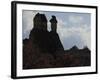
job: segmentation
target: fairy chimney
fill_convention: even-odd
[[[51,25],[51,31],[56,32],[57,30],[57,21],[55,16],[52,16],[51,21],[50,19]]]
[[[47,30],[47,20],[45,14],[43,14],[37,13],[34,18],[33,21],[34,25],[33,23],[34,27],[34,29],[45,30]]]

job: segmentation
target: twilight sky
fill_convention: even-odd
[[[79,13],[67,12],[53,12],[39,11],[35,11],[23,10],[22,15],[22,24],[23,32],[22,30],[23,38],[23,39],[28,38],[29,38],[29,34],[31,29],[34,27],[33,24],[33,19],[34,17],[38,12],[46,15],[48,22],[48,31],[50,31],[50,24],[49,20],[50,20],[52,15],[55,15],[57,19],[58,22],[57,27],[57,32],[59,35],[61,41],[63,45],[65,50],[70,48],[74,46],[75,45],[79,48],[81,49],[82,48],[86,46],[90,49],[91,49],[91,14],[89,13],[81,13],[77,12]]]

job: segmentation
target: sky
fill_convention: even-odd
[[[50,26],[50,21],[49,21],[52,17],[52,15],[56,16],[57,22],[58,20],[57,27],[57,32],[59,35],[61,41],[65,50],[69,49],[74,46],[76,45],[79,49],[81,49],[87,46],[90,50],[91,48],[91,14],[89,13],[69,12],[55,12],[49,11],[51,12],[47,11],[39,11],[23,10],[22,13],[22,29],[23,27],[22,31],[23,39],[28,38],[29,38],[29,34],[31,29],[35,26],[32,25],[34,24],[33,20],[34,16],[38,13],[45,14],[48,21],[48,31],[50,31],[51,27],[50,29],[51,24]]]

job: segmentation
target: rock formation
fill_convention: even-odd
[[[55,16],[52,16],[52,19],[50,20],[51,24],[51,29],[50,33],[47,29],[47,20],[45,15],[43,14],[38,14],[40,13],[36,14],[36,17],[35,15],[33,22],[34,20],[34,26],[30,33],[29,39],[32,41],[32,44],[37,46],[40,50],[40,53],[42,50],[43,54],[45,52],[50,53],[54,53],[59,50],[64,50],[64,49],[60,40],[59,36],[56,31],[57,29],[57,21]]]
[[[69,52],[65,51],[64,50],[63,46],[60,40],[59,36],[57,32],[57,21],[56,16],[53,15],[51,19],[50,18],[51,25],[51,29],[50,33],[47,29],[47,22],[48,22],[46,17],[45,14],[43,14],[37,13],[34,18],[33,21],[34,25],[33,23],[33,28],[30,32],[29,37],[29,39],[24,39],[23,42],[23,69],[27,69],[40,68],[51,68],[56,67],[73,66],[79,66],[84,64],[81,63],[79,59],[82,59],[80,58],[78,59],[74,56],[66,53],[70,53],[70,50]],[[83,65],[90,65],[90,61],[88,62],[86,62],[88,63]],[[71,52],[71,53],[73,52],[73,48]],[[78,49],[75,51],[79,51]],[[88,61],[90,59],[89,57]]]

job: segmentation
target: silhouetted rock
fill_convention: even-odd
[[[90,51],[88,47],[86,45],[83,49],[84,52],[89,53],[90,53]]]
[[[24,39],[23,41],[23,45],[26,45],[28,43],[28,39]]]
[[[52,19],[50,20],[51,24],[51,30],[54,32],[58,31],[57,30],[57,21],[55,16],[52,16]]]
[[[69,49],[74,51],[79,49],[78,48],[77,46],[76,46],[73,46],[73,47]]]
[[[23,42],[23,69],[27,69],[42,68],[47,68],[62,67],[66,67],[83,66],[90,66],[91,62],[90,59],[90,50],[86,47],[83,49],[78,49],[77,46],[74,46],[70,49],[65,51],[61,42],[59,36],[57,32],[57,20],[55,16],[53,15],[50,21],[51,23],[51,29],[50,33],[47,29],[47,20],[45,15],[43,14],[37,13],[34,18],[33,20],[34,26],[32,30],[30,32],[29,39],[24,39]]]
[[[31,30],[29,39],[33,40],[32,41],[32,44],[35,45],[36,45],[41,49],[39,50],[43,52],[54,53],[59,50],[63,50],[64,52],[64,49],[60,40],[59,36],[56,31],[57,27],[57,23],[56,25],[57,21],[55,16],[51,17],[53,18],[49,21],[51,21],[51,25],[52,27],[51,32],[48,32],[47,29],[47,20],[44,14],[38,14],[40,13],[36,14],[35,18],[34,19],[34,28]]]
[[[33,21],[34,25],[34,29],[39,29],[40,30],[47,31],[47,19],[45,15],[43,14],[41,14],[37,13],[34,18]]]

